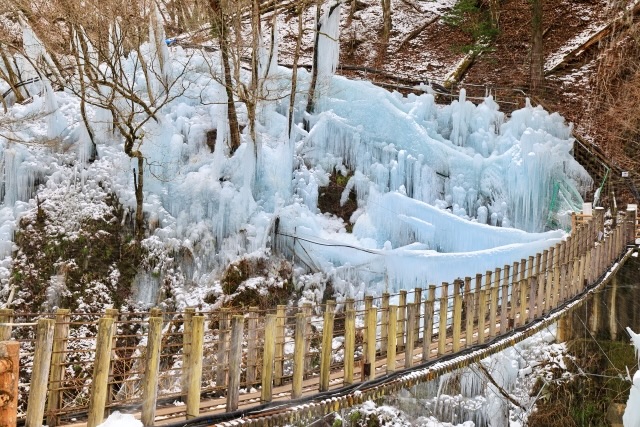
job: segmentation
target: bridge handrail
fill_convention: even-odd
[[[273,310],[233,310],[228,308],[207,312],[190,309],[183,312],[165,313],[158,309],[144,312],[71,313],[64,309],[48,315],[0,310],[0,333],[6,340],[10,335],[21,342],[21,370],[38,371],[33,361],[46,345],[37,340],[35,323],[39,324],[47,317],[55,319],[49,385],[43,390],[29,390],[29,400],[37,393],[49,393],[44,414],[49,426],[59,425],[64,419],[87,412],[90,427],[101,422],[105,408],[142,407],[143,418],[154,419],[157,405],[181,400],[187,404],[169,410],[170,416],[195,416],[199,414],[201,396],[222,396],[227,411],[273,401],[275,391],[295,399],[315,388],[321,392],[337,385],[356,384],[416,363],[416,358],[424,362],[488,341],[542,317],[599,280],[609,267],[635,238],[637,211],[626,211],[612,229],[605,228],[604,209],[596,208],[592,216],[576,215],[572,232],[563,242],[519,262],[449,283],[362,299],[345,299],[338,307],[333,300],[317,306],[279,307]],[[403,352],[404,361],[392,356]],[[257,397],[252,390],[259,388],[261,395]]]

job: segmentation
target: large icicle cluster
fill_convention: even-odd
[[[164,34],[157,15],[149,29],[151,41],[141,51],[155,72],[148,82],[134,54],[122,59],[140,98],[158,96],[169,80],[182,90],[144,128],[143,153],[146,159],[144,211],[150,228],[147,243],[165,247],[169,260],[178,251],[190,253],[189,267],[179,268],[185,285],[212,285],[225,265],[242,254],[274,248],[310,269],[333,277],[336,290],[355,296],[366,289],[422,286],[503,266],[547,248],[564,236],[561,231],[544,232],[567,220],[565,213],[581,206],[580,192],[592,181],[571,156],[571,129],[560,116],[529,105],[506,118],[490,96],[478,106],[466,100],[464,92],[448,106],[438,106],[431,94],[403,96],[361,81],[332,76],[336,65],[339,10],[323,18],[319,65],[321,76],[332,84],[319,87],[320,111],[310,117],[310,133],[296,127],[293,140],[286,133],[291,71],[277,66],[277,58],[261,57],[262,71],[270,61],[267,88],[272,100],[258,109],[258,167],[253,166],[254,150],[246,127],[241,147],[230,157],[226,145],[228,130],[225,89],[210,73],[220,73],[218,55],[163,45]],[[77,167],[78,180],[97,173],[95,164],[86,164],[87,129],[79,121],[79,100],[66,92],[53,92],[44,82],[27,86],[35,94],[33,104],[13,107],[8,114],[17,117],[52,108],[55,120],[43,119],[22,131],[25,138],[59,138],[63,141],[55,147],[36,149],[0,140],[2,202],[9,213],[0,217],[1,248],[11,248],[6,228],[28,201],[33,209],[36,189],[58,167]],[[123,153],[121,136],[113,132],[107,110],[89,106],[102,171],[107,161],[113,169],[108,186],[131,213],[136,206],[131,169],[137,166]],[[354,233],[347,233],[343,221],[318,212],[318,195],[332,171],[353,172],[343,196],[344,202],[354,190],[359,206],[352,218]],[[310,86],[310,74],[300,69],[298,91],[303,94]],[[239,104],[240,121],[247,124],[246,108]],[[299,102],[295,117],[302,118],[304,102]],[[115,24],[110,35],[115,40],[120,30]],[[111,42],[114,56],[118,54],[116,43]],[[80,152],[79,160],[68,158]]]

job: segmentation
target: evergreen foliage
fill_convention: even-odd
[[[458,27],[465,33],[471,37],[473,41],[471,44],[463,45],[458,47],[464,52],[467,53],[471,51],[482,51],[491,50],[490,46],[497,36],[499,32],[498,28],[492,23],[490,12],[483,3],[476,0],[458,0],[451,10],[443,16],[443,20],[447,25]]]

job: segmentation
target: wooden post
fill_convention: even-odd
[[[98,333],[96,345],[93,378],[91,385],[88,415],[87,427],[96,427],[103,422],[107,396],[110,366],[114,332],[113,327],[115,320],[111,317],[103,317],[98,322]]]
[[[572,335],[571,326],[571,312],[562,315],[558,321],[557,332],[557,340],[562,342],[570,340]]]
[[[446,350],[446,340],[447,322],[448,300],[448,286],[449,286],[447,282],[442,282],[441,293],[439,305],[439,326],[438,349],[438,355],[444,355]]]
[[[526,260],[522,259],[520,263],[516,262],[513,263],[513,268],[512,272],[513,276],[511,283],[511,295],[509,307],[508,324],[509,327],[516,324],[518,309],[520,298],[520,282],[523,278],[525,274],[524,269],[526,265]]]
[[[428,297],[424,304],[425,304],[425,313],[423,321],[423,326],[424,331],[423,338],[423,342],[422,361],[427,361],[430,356],[430,345],[432,340],[433,330],[433,317],[434,313],[435,293],[436,288],[435,285],[429,285]]]
[[[594,283],[597,281],[600,276],[600,272],[598,269],[598,258],[600,255],[600,247],[598,244],[597,248],[595,245],[591,251],[591,282]]]
[[[396,339],[397,335],[396,333],[397,317],[398,307],[395,305],[389,305],[389,337],[387,345],[386,362],[386,370],[387,374],[391,373],[395,371],[396,361]],[[423,353],[423,360],[424,358],[424,351]]]
[[[282,383],[283,373],[285,334],[286,309],[286,305],[278,305],[276,313],[276,338],[274,370],[274,385],[279,387]]]
[[[304,379],[308,378],[309,373],[312,371],[312,361],[311,357],[310,350],[312,331],[311,318],[312,318],[313,310],[312,304],[308,302],[303,304],[302,310],[305,315],[306,319],[305,336],[305,348],[304,352],[305,356],[304,365],[304,372],[305,370]]]
[[[366,370],[366,364],[369,363],[369,370],[368,379],[371,380],[375,378],[376,347],[376,336],[377,314],[377,307],[374,306],[370,308],[368,312],[367,339],[368,344],[365,365],[365,372]]]
[[[403,351],[405,344],[404,344],[406,329],[407,294],[407,290],[400,290],[399,301],[398,311],[399,309],[398,318],[398,333],[397,335],[398,351]]]
[[[186,414],[186,419],[190,419],[199,416],[202,371],[203,367],[202,360],[203,360],[204,334],[204,316],[200,315],[194,315],[191,320],[191,341],[189,363],[187,370],[187,381]]]
[[[12,326],[6,324],[13,323],[14,317],[14,309],[0,309],[0,323],[4,324],[6,325],[0,325],[0,341],[7,341],[11,339],[12,330]]]
[[[564,262],[564,252],[566,244],[566,241],[562,241],[561,243],[556,244],[557,250],[556,249],[557,262],[560,267]]]
[[[498,294],[500,283],[501,268],[495,268],[495,274],[494,281],[490,289],[491,297],[490,295],[489,320],[489,336],[493,338],[496,334],[497,324],[498,300]],[[487,284],[491,283],[491,274],[488,270],[487,275]],[[484,286],[487,288],[487,285]]]
[[[231,412],[238,409],[239,397],[242,351],[242,345],[244,338],[244,317],[241,315],[234,315],[232,319],[231,328],[230,350],[229,357],[229,373],[226,411]]]
[[[149,327],[145,358],[145,371],[143,381],[141,421],[144,426],[153,426],[155,421],[156,408],[157,404],[159,365],[160,367],[160,358],[162,342],[162,331],[163,321],[162,317],[151,317],[149,320]]]
[[[40,319],[37,323],[37,333],[34,353],[33,370],[30,377],[30,386],[25,423],[25,427],[38,427],[42,426],[44,414],[46,397],[53,343],[55,321],[52,319]]]
[[[608,242],[607,247],[607,267],[609,267],[612,263],[614,258],[615,246],[615,239],[616,229],[613,229],[610,235],[608,236],[607,241]]]
[[[486,312],[486,304],[487,298],[490,298],[491,290],[483,289],[478,294],[479,298],[478,331],[478,344],[483,344],[485,339]],[[495,324],[495,318],[494,321]]]
[[[587,286],[587,277],[589,265],[589,261],[591,257],[591,253],[589,251],[585,251],[580,259],[580,276],[578,277],[579,289],[581,293]]]
[[[509,327],[516,326],[518,325],[519,312],[520,302],[521,289],[523,280],[516,282],[512,283],[510,311],[509,312]]]
[[[460,348],[461,333],[462,313],[462,298],[460,294],[461,281],[457,280],[454,283],[453,315],[453,338],[452,347],[454,353],[458,352]]]
[[[369,324],[368,320],[369,310],[373,305],[373,296],[367,294],[364,299],[364,308],[363,315],[364,319],[363,330],[363,356],[361,360],[361,364],[364,365],[367,352],[368,344],[368,339],[369,335],[367,330]],[[365,378],[364,367],[361,371],[361,379],[363,382]]]
[[[60,423],[56,413],[62,406],[63,391],[61,390],[64,379],[65,370],[63,365],[65,364],[67,344],[69,335],[70,309],[58,309],[56,312],[50,374],[48,388],[49,392],[47,404],[47,426],[54,427]]]
[[[576,296],[580,290],[581,286],[581,259],[578,257],[576,257],[573,262],[574,266],[572,281],[573,285],[572,296]]]
[[[276,314],[267,314],[265,320],[265,326],[264,345],[261,381],[261,403],[267,403],[272,401],[273,379],[273,373],[275,353],[276,331]]]
[[[416,314],[414,323],[415,331],[415,339],[418,340],[420,335],[420,316],[422,297],[422,288],[415,288],[414,293],[414,302],[416,305]]]
[[[568,238],[568,243],[569,247],[567,253],[568,251],[568,257],[567,262],[571,262],[577,255],[577,246],[578,234],[574,235],[569,236],[570,240]]]
[[[566,240],[562,242],[562,247],[563,245],[562,252],[563,256],[561,260],[562,263],[565,264],[569,262],[571,254],[570,253],[571,249],[571,245],[573,238],[569,235]]]
[[[474,306],[473,310],[474,316],[474,322],[478,322],[479,308],[479,296],[480,292],[482,289],[482,277],[483,277],[481,273],[477,273],[476,276],[475,289],[474,296],[473,301],[474,299]]]
[[[407,333],[406,345],[405,354],[405,361],[404,368],[410,368],[413,364],[413,358],[415,342],[415,329],[413,326],[408,328]],[[419,303],[413,303],[408,305],[408,325],[415,325],[416,321],[416,311],[420,307]]]
[[[105,317],[108,317],[114,319],[113,330],[112,343],[111,360],[115,360],[116,356],[115,350],[117,338],[116,339],[117,327],[116,322],[118,321],[119,315],[119,310],[112,308],[106,308],[105,311]],[[114,390],[114,385],[112,381],[109,381],[107,388],[107,398],[105,406],[111,403],[115,396]],[[110,363],[109,374],[109,379],[113,378],[113,373],[114,365]],[[157,308],[152,308],[151,312],[157,311],[161,316],[161,310]],[[105,414],[105,416],[108,416],[110,412],[108,410]]]
[[[601,274],[600,265],[602,249],[602,242],[598,242],[598,244],[594,245],[595,253],[594,251],[593,263],[594,273],[593,271],[594,281],[598,280]]]
[[[477,304],[478,296],[481,289],[478,289],[476,292],[472,293],[465,294],[465,313],[464,318],[466,319],[465,332],[465,346],[468,347],[473,344],[474,320],[478,319]]]
[[[567,264],[563,264],[560,268],[559,292],[559,303],[561,304],[565,301],[566,295],[566,290],[565,292],[567,280]]]
[[[191,353],[192,337],[192,320],[195,313],[195,308],[187,307],[183,315],[183,340],[182,359],[181,382],[181,390],[182,394],[181,398],[182,402],[186,402],[189,386],[189,377],[187,368],[190,363],[189,358]]]
[[[0,408],[0,425],[10,427],[17,426],[17,413],[19,390],[18,391],[19,375],[19,359],[20,345],[18,341],[0,341],[0,363],[4,367],[0,373],[0,391],[5,398]]]
[[[250,387],[257,383],[258,347],[259,338],[258,333],[258,307],[250,307],[249,310],[248,322],[247,351],[246,382],[248,387]]]
[[[367,362],[369,335],[368,330],[370,322],[369,319],[370,309],[373,305],[373,296],[367,295],[364,300],[364,310],[363,339],[362,352],[363,356],[361,359],[361,381],[365,381],[367,377],[365,366]]]
[[[355,343],[355,319],[356,315],[354,307],[354,303],[352,299],[349,299],[345,305],[346,309],[345,320],[345,332],[344,355],[344,384],[347,385],[354,383],[354,365]]]
[[[607,269],[607,246],[609,246],[609,239],[604,237],[603,237],[601,242],[600,255],[600,259],[598,262],[598,271],[600,271],[600,275],[604,274]]]
[[[627,238],[625,243],[632,246],[635,242],[636,234],[636,230],[638,227],[638,207],[634,207],[628,206],[626,214],[626,220],[628,224]]]
[[[385,355],[387,350],[388,327],[389,321],[389,310],[390,297],[389,293],[386,292],[382,294],[381,311],[381,355]]]
[[[536,316],[536,295],[538,291],[538,276],[537,275],[533,276],[530,276],[528,281],[529,295],[529,308],[527,318],[528,322],[532,321]]]
[[[226,389],[228,384],[227,375],[227,368],[229,363],[227,350],[229,339],[230,317],[230,310],[227,308],[221,308],[219,312],[219,334],[217,358],[216,386],[222,389]]]
[[[503,272],[503,278],[501,292],[500,322],[500,334],[504,334],[507,330],[508,306],[508,294],[509,280],[510,266],[505,264]],[[515,269],[514,272],[515,275]]]
[[[617,300],[618,276],[614,275],[611,280],[610,285],[610,294],[609,317],[609,322],[610,340],[614,342],[617,338],[618,331],[617,318]]]
[[[305,314],[301,312],[296,314],[296,325],[294,339],[294,353],[293,368],[292,391],[291,397],[294,399],[301,397],[302,393],[302,386],[304,370],[304,357],[305,341],[306,319]]]
[[[527,278],[520,281],[520,312],[519,316],[520,320],[520,325],[524,325],[526,323],[527,315],[527,297],[529,293],[530,278]]]
[[[547,264],[548,250],[543,250],[539,274],[537,275],[538,279],[537,294],[537,302],[536,317],[542,316],[542,314],[546,312],[545,307],[546,301],[545,297],[546,293],[546,286]]]
[[[605,211],[604,207],[596,207],[594,211],[594,220],[596,223],[596,233],[598,233],[604,229],[604,217]]]
[[[546,268],[545,291],[545,309],[544,313],[548,314],[553,307],[552,295],[552,291],[554,284],[554,277],[553,279],[555,257],[554,252],[554,247],[550,247],[548,250],[548,254],[546,262]]]
[[[591,310],[591,316],[589,320],[589,330],[594,337],[599,331],[600,317],[601,291],[596,291],[593,295]]]
[[[595,265],[594,260],[595,262],[596,248],[592,246],[588,252],[587,251],[588,256],[587,271],[587,285],[590,286],[595,282],[596,278]]]
[[[466,322],[466,317],[468,312],[473,316],[473,311],[466,310],[468,306],[474,306],[473,295],[471,291],[471,277],[466,276],[464,280],[463,303],[462,307],[463,309],[462,313],[463,327]]]
[[[550,310],[555,309],[558,305],[558,299],[560,284],[560,264],[554,265],[553,278],[553,287],[551,291],[552,292],[551,297],[551,303]]]
[[[329,385],[332,349],[335,312],[335,301],[331,301],[327,301],[324,316],[322,336],[321,358],[320,365],[320,370],[319,391],[321,392],[329,390]]]

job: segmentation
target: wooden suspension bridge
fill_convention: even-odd
[[[0,393],[10,397],[8,404],[0,408],[0,418],[23,422],[27,427],[69,425],[96,427],[110,410],[137,413],[144,425],[241,425],[272,426],[312,420],[324,414],[364,402],[474,363],[527,337],[551,323],[559,321],[566,312],[583,303],[591,292],[605,285],[632,252],[639,241],[637,209],[631,207],[610,226],[605,226],[603,207],[594,209],[593,215],[574,215],[573,231],[564,241],[524,260],[471,277],[391,295],[368,296],[361,300],[328,301],[323,305],[240,311],[225,309],[204,313],[191,308],[179,313],[167,313],[155,308],[146,314],[109,310],[105,313],[72,313],[62,309],[53,314],[0,312],[0,363],[0,378]],[[21,383],[16,382],[18,365]]]

